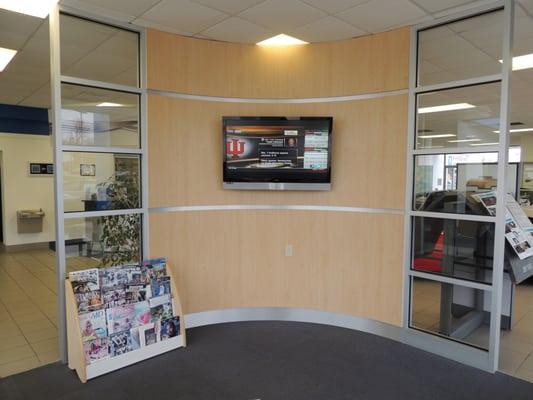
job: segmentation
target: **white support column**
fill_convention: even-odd
[[[505,253],[505,227],[507,175],[507,171],[509,144],[510,114],[510,100],[512,64],[512,52],[514,17],[514,0],[505,0],[502,54],[502,74],[500,108],[500,130],[498,150],[497,184],[497,201],[493,269],[493,289],[491,299],[491,314],[489,348],[489,368],[493,371],[498,370],[501,321],[503,276]]]
[[[66,363],[67,357],[66,318],[65,303],[65,291],[64,282],[66,270],[65,244],[64,237],[64,218],[63,195],[63,161],[62,146],[61,123],[61,92],[60,25],[60,20],[59,7],[57,4],[50,13],[49,18],[50,46],[51,96],[52,134],[54,146],[54,176],[55,198],[55,231],[56,269],[57,287],[58,321],[59,353],[61,362]]]

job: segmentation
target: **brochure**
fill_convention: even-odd
[[[151,313],[151,321],[154,322],[159,320],[168,319],[173,317],[173,311],[171,302],[163,304],[157,306],[150,309]]]
[[[129,285],[126,287],[125,298],[127,303],[131,303],[148,300],[151,296],[151,290],[150,285],[139,284],[137,285]]]
[[[134,327],[146,324],[151,322],[151,313],[150,306],[148,301],[143,301],[145,302],[140,302],[134,303],[134,310],[135,314],[134,319],[132,326]]]
[[[172,318],[161,321],[161,325],[160,338],[161,340],[165,340],[180,335],[180,320],[178,316]]]
[[[97,339],[85,342],[83,346],[84,350],[86,363],[89,364],[93,363],[93,362],[108,358],[109,356],[108,345],[109,347],[108,337],[105,338]]]
[[[134,304],[125,304],[125,305],[114,307],[106,310],[107,322],[108,330],[109,334],[111,334],[127,330],[130,330],[133,326],[133,322],[135,318],[135,308]]]
[[[103,308],[103,302],[101,296],[100,290],[96,290],[94,291],[85,292],[79,293],[75,293],[75,298],[77,303],[78,309],[78,313],[83,313]]]
[[[145,283],[150,283],[152,279],[160,278],[161,277],[166,276],[166,258],[157,258],[155,259],[147,260],[143,262],[143,266],[144,280]]]
[[[163,277],[152,279],[150,286],[151,286],[152,297],[156,297],[171,293],[170,277],[166,276],[167,277]]]
[[[110,335],[109,339],[110,345],[110,356],[113,357],[126,353],[134,349],[131,342],[131,338],[130,331],[123,331]]]
[[[126,304],[126,289],[122,286],[117,286],[112,288],[103,289],[103,298],[105,306],[108,308],[114,307]]]
[[[98,268],[92,268],[94,269],[89,269],[77,271],[69,272],[69,280],[71,283],[75,294],[90,292],[88,291],[95,291],[100,289],[98,274]]]
[[[107,336],[107,330],[106,317],[105,310],[97,310],[91,312],[79,315],[79,320],[82,338],[83,341],[88,341],[93,340],[99,338],[103,338]]]
[[[138,327],[138,331],[140,347],[145,347],[160,341],[160,320],[155,322]]]

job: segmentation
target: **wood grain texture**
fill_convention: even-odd
[[[246,204],[273,204],[320,205],[404,209],[407,118],[407,96],[401,95],[361,101],[303,104],[255,104],[210,102],[178,99],[150,94],[149,99],[149,207],[161,207],[191,205]],[[239,115],[333,116],[332,190],[328,192],[279,192],[223,190],[222,185],[222,116]]]
[[[185,314],[216,309],[243,307],[294,307],[315,309],[363,317],[397,325],[401,325],[402,295],[403,216],[398,215],[272,210],[151,213],[150,218],[151,254],[167,256],[180,290]],[[285,257],[286,244],[293,244],[293,257]]]
[[[297,46],[267,47],[254,45],[222,42],[184,37],[149,29],[147,33],[148,88],[192,94],[212,96],[253,98],[301,98],[338,96],[406,89],[408,84],[410,28],[406,27],[383,33],[346,40]]]

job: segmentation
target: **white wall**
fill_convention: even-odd
[[[29,162],[53,163],[53,149],[51,136],[26,135],[18,134],[0,133],[0,150],[2,154],[1,176],[2,182],[2,209],[4,242],[6,246],[53,241],[55,240],[54,185],[53,175],[45,176],[29,176]],[[45,213],[42,233],[17,234],[17,222],[16,211],[22,209],[38,209],[42,208]]]

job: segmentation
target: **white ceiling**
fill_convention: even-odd
[[[253,43],[281,33],[292,35],[309,42],[315,42],[345,39],[388,30],[398,27],[430,20],[459,11],[492,2],[488,0],[62,0],[61,4],[94,14],[112,18],[120,21],[189,36],[223,41]],[[530,6],[533,10],[533,0],[524,0]]]

